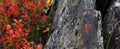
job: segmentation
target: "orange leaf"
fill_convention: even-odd
[[[37,49],[42,49],[43,47],[44,46],[40,43],[41,44],[37,45]]]

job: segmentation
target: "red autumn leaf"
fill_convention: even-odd
[[[8,3],[10,3],[11,0],[3,0],[3,2]]]
[[[19,31],[17,32],[21,32],[19,33],[23,32],[23,29],[21,28],[16,29]]]
[[[15,32],[12,36],[13,37],[17,37],[15,38],[19,37],[20,33],[21,32],[16,31]]]
[[[19,0],[19,2],[23,4],[24,2],[24,0]]]
[[[8,49],[6,46],[4,49]]]
[[[24,31],[27,33],[31,32],[30,31],[29,29]]]
[[[15,23],[18,23],[18,20],[14,19],[13,19]]]
[[[5,38],[10,42],[12,42],[12,37],[8,36],[8,37]]]
[[[2,7],[3,9],[6,5],[6,3],[4,2],[2,2]]]
[[[40,17],[42,18],[40,19],[47,19],[49,17],[45,15]]]
[[[37,49],[43,49],[43,44],[39,43],[41,44],[37,45]]]
[[[42,16],[41,15],[40,23],[47,23],[48,17],[49,16],[44,16],[46,15]]]
[[[30,17],[29,19],[28,15],[26,11],[22,17],[24,20],[30,20]]]
[[[28,46],[26,45],[23,46],[24,49],[28,49]]]
[[[25,30],[25,36],[29,36],[28,35],[30,31],[31,30]]]
[[[8,8],[7,13],[11,13],[12,9],[10,8]]]
[[[28,4],[29,3],[25,2],[25,7],[28,8]]]
[[[5,12],[3,8],[0,8],[0,14],[3,14]]]
[[[11,3],[11,7],[17,8],[18,7],[16,3]]]
[[[12,12],[14,13],[13,14],[16,16],[20,13],[18,12],[20,11],[16,10]]]
[[[25,15],[21,17],[23,18],[23,19],[27,21],[31,19],[27,16]]]
[[[10,15],[10,13],[16,16],[19,14],[19,11],[16,9],[12,7],[13,8],[8,8],[7,13],[9,13]]]
[[[46,1],[44,0],[40,0],[40,4],[39,4],[42,8],[45,7],[46,3]]]
[[[14,33],[13,30],[9,30],[8,33],[11,35]]]
[[[6,26],[6,30],[10,30],[11,28],[10,24],[7,24]]]
[[[5,37],[3,35],[1,39],[0,39],[2,44],[5,44]]]
[[[31,7],[35,7],[35,4],[32,2],[28,1],[28,5]]]
[[[19,12],[17,8],[17,5],[15,4],[11,4],[11,6],[12,7],[8,8],[7,12],[12,14],[16,16],[20,13]]]
[[[20,19],[19,22],[20,24],[22,21],[22,19]]]
[[[17,36],[15,35],[14,33],[12,36],[13,38]]]
[[[16,43],[16,49],[19,49],[20,47],[18,43]]]

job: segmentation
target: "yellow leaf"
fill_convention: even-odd
[[[37,27],[37,30],[39,30],[39,27]]]
[[[53,4],[54,0],[48,0],[47,3],[48,8],[49,7]]]
[[[51,24],[48,24],[48,26],[43,32],[43,33],[51,31],[50,30]]]
[[[43,32],[43,33],[48,32],[50,31],[50,27],[47,27]]]

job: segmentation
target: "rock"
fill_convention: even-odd
[[[108,10],[108,11],[107,15],[106,15],[104,20],[105,24],[106,27],[104,28],[106,33],[106,36],[109,36],[105,38],[106,42],[105,40],[106,44],[106,49],[108,48],[109,49],[120,49],[120,28],[119,30],[120,26],[120,0],[118,0],[114,1],[114,2],[110,7]]]
[[[52,16],[54,16],[53,26],[52,28],[53,32],[51,36],[48,41],[44,47],[44,49],[104,49],[103,46],[103,37],[101,35],[101,18],[99,14],[98,15],[98,11],[96,11],[94,7],[95,7],[95,0],[73,0],[75,1],[71,0],[55,0],[54,5],[51,7],[54,9],[51,9],[50,14]]]

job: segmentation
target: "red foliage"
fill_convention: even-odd
[[[5,12],[3,8],[0,8],[0,14],[4,14],[4,12]]]
[[[42,45],[41,43],[37,45],[37,49],[43,49],[43,43]]]
[[[18,0],[20,4],[21,2],[23,5],[24,1],[25,0]]]
[[[6,26],[1,30],[6,30],[4,34],[1,35],[0,42],[2,42],[2,43],[5,47],[5,49],[9,49],[10,45],[11,46],[17,49],[33,49],[34,46],[34,48],[38,49],[42,49],[43,45],[41,43],[37,45],[36,44],[32,44],[35,42],[30,43],[32,42],[27,41],[26,39],[30,32],[33,28],[35,24],[43,24],[47,23],[48,19],[48,16],[45,15],[43,11],[43,8],[47,5],[45,0],[40,0],[40,2],[35,2],[35,0],[29,1],[31,0],[24,1],[26,0],[18,0],[16,3],[15,0],[3,0],[5,1],[1,2],[0,9],[0,15],[3,15],[3,22],[0,22],[1,23],[5,24],[2,26]],[[32,47],[29,45],[35,45]],[[33,25],[30,25],[32,22]]]
[[[2,7],[3,9],[6,5],[6,3],[4,2],[2,2]]]
[[[13,15],[18,16],[19,14],[18,10],[14,10],[16,11],[13,11]]]
[[[10,30],[11,28],[11,27],[8,23],[6,26],[6,30]]]
[[[27,21],[30,20],[29,15],[28,17],[28,12],[25,12],[23,16],[22,17],[23,19]]]
[[[48,16],[44,16],[46,15],[40,17],[40,23],[46,23],[48,19]]]

